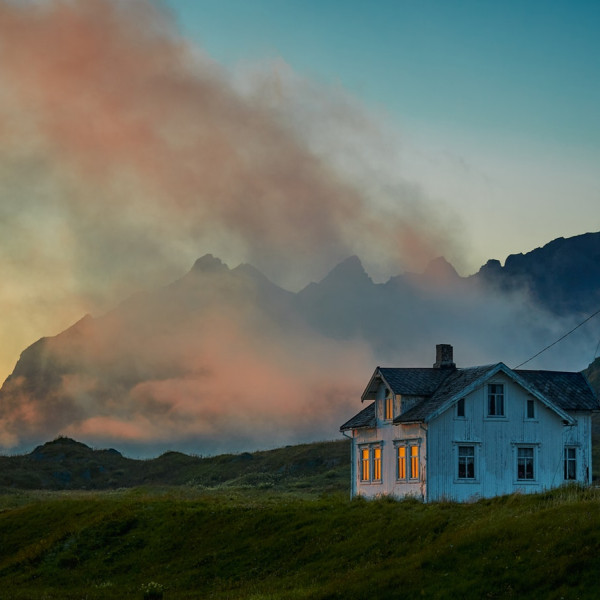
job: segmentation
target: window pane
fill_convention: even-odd
[[[534,405],[534,401],[532,400],[527,400],[527,419],[531,419],[535,418]]]
[[[373,479],[378,481],[381,480],[381,448],[373,448]]]
[[[361,480],[366,481],[370,480],[369,467],[369,450],[365,448],[361,452]]]
[[[398,479],[406,479],[406,446],[398,446]]]
[[[463,479],[475,479],[474,460],[474,446],[459,446],[458,451],[458,478]]]
[[[385,401],[385,413],[384,418],[387,420],[391,420],[393,417],[393,400],[391,397],[387,397]]]
[[[564,480],[576,480],[576,448],[564,448]]]
[[[465,402],[464,398],[461,398],[457,403],[457,417],[464,417],[465,415]]]
[[[534,455],[534,448],[518,448],[517,461],[517,478],[525,480],[534,480],[534,467],[533,463]]]
[[[410,461],[411,466],[410,479],[419,479],[419,450],[418,446],[410,446],[410,456],[411,460]]]
[[[488,416],[504,416],[504,388],[503,384],[488,384]]]

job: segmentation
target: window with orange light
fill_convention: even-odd
[[[381,451],[381,447],[373,447],[373,481],[380,481],[382,478],[382,470]]]
[[[406,482],[418,480],[420,477],[419,471],[420,453],[420,440],[412,440],[398,440],[394,442],[396,450],[396,469],[397,481],[406,483]]]
[[[364,483],[382,483],[382,446],[381,442],[377,442],[361,446],[359,450],[360,464],[359,463],[360,477],[360,481]]]
[[[419,479],[419,447],[415,445],[410,446],[410,479]]]
[[[393,418],[393,398],[390,396],[385,398],[385,407],[384,416],[385,420],[392,420]]]
[[[361,451],[361,481],[370,481],[370,459],[369,455],[370,453],[368,448],[363,448]]]
[[[406,470],[407,465],[406,460],[406,446],[397,446],[397,479],[406,479],[407,469]]]

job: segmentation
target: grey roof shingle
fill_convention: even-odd
[[[453,369],[425,368],[391,368],[379,367],[379,371],[387,382],[391,387],[394,394],[398,394],[422,396],[431,395],[446,378],[455,370]]]
[[[375,427],[376,423],[375,410],[375,403],[373,402],[341,426],[339,431],[367,427]]]
[[[425,397],[413,407],[394,419],[394,423],[402,423],[423,421],[434,417],[436,412],[444,407],[444,405],[487,376],[501,369],[506,373],[522,380],[532,390],[563,411],[600,411],[600,402],[582,373],[575,372],[512,370],[501,363],[498,364],[456,369],[416,368],[376,368],[376,374],[380,373],[395,394]],[[363,427],[375,427],[376,423],[374,402],[341,426],[341,430]]]
[[[568,411],[589,410],[599,410],[599,402],[584,375],[578,372],[542,371],[516,370],[515,372],[552,402],[564,410]]]
[[[441,406],[448,400],[462,391],[494,368],[493,364],[485,366],[457,369],[452,369],[442,381],[442,382],[432,395],[421,402],[405,413],[396,418],[393,422],[401,422],[422,421]]]

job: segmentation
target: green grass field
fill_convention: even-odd
[[[188,486],[85,492],[4,491],[0,496],[0,599],[63,599],[144,598],[143,587],[155,581],[166,600],[199,598],[265,600],[277,599],[382,598],[527,598],[556,599],[597,598],[600,567],[600,490],[566,488],[539,495],[515,495],[469,504],[440,503],[427,505],[414,501],[351,501],[343,493],[318,494],[315,489],[278,491],[245,485],[205,489]]]

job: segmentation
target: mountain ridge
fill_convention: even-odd
[[[0,441],[4,447],[32,444],[61,433],[96,443],[130,442],[149,445],[154,440],[215,451],[234,450],[249,446],[265,447],[334,436],[341,419],[352,409],[373,364],[430,365],[435,344],[446,340],[454,344],[457,363],[471,365],[501,361],[516,365],[562,335],[583,312],[600,305],[600,234],[594,233],[555,241],[524,255],[511,255],[504,266],[490,260],[474,276],[460,277],[444,258],[435,259],[422,274],[404,273],[375,284],[356,255],[341,262],[322,279],[295,293],[284,290],[251,265],[242,264],[232,269],[210,254],[200,257],[183,277],[161,288],[136,294],[99,317],[86,316],[58,335],[43,338],[26,348],[0,390]],[[585,347],[598,343],[588,338],[571,336],[552,357],[559,370],[579,370],[590,363]],[[566,358],[579,367],[565,368]]]

